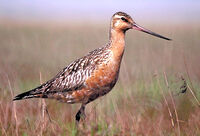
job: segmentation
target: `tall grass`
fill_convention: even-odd
[[[43,82],[54,76],[60,70],[73,60],[84,55],[89,51],[101,46],[108,41],[108,26],[104,25],[87,25],[79,24],[75,25],[51,26],[37,25],[29,24],[25,25],[5,24],[0,24],[0,123],[0,131],[1,135],[90,135],[170,135],[200,135],[200,111],[198,103],[200,99],[199,85],[200,75],[200,53],[200,42],[199,38],[200,32],[200,25],[192,25],[190,28],[186,25],[171,25],[162,25],[148,24],[146,27],[156,32],[174,39],[172,42],[166,41],[135,31],[131,31],[127,33],[126,42],[126,49],[122,63],[119,81],[114,89],[107,95],[87,105],[86,110],[87,117],[85,122],[80,125],[78,131],[75,125],[74,117],[80,105],[78,104],[70,105],[52,100],[45,100],[49,115],[46,112],[45,107],[41,106],[45,102],[38,99],[34,99],[12,102],[13,95],[26,91],[40,84],[41,76]],[[187,83],[187,92],[178,94],[183,83],[180,78],[182,75]]]

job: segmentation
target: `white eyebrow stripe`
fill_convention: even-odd
[[[115,15],[114,18],[120,18],[125,16]]]

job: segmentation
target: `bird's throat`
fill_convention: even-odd
[[[121,58],[122,58],[125,46],[125,32],[121,30],[118,30],[112,29],[110,33],[110,40],[111,46],[110,46],[113,53],[115,59],[120,59],[121,62]]]

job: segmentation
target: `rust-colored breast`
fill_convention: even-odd
[[[101,67],[94,71],[94,72],[91,77],[86,80],[86,83],[88,87],[93,89],[95,88],[99,89],[103,87],[108,86],[114,81],[118,74],[118,66],[114,66],[111,61],[107,64],[103,64]]]
[[[87,79],[86,82],[87,85],[89,90],[91,90],[90,99],[89,101],[91,101],[95,99],[108,93],[114,86],[118,78],[119,73],[120,65],[121,60],[116,61],[112,57],[109,62],[106,64],[101,65],[97,70],[95,70],[91,77],[92,78]]]

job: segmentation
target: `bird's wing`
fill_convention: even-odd
[[[52,79],[48,81],[40,86],[32,90],[34,93],[35,94],[39,94],[44,93],[46,94],[51,93],[55,93],[64,91],[65,92],[74,90],[78,90],[85,86],[84,82],[90,77],[92,73],[100,62],[101,61],[102,61],[107,58],[102,57],[104,56],[108,57],[109,52],[108,52],[104,50],[105,46],[104,48],[99,48],[91,52],[90,52],[85,56],[81,58],[74,61],[61,71]],[[104,51],[104,55],[103,53]]]
[[[83,87],[85,81],[90,75],[95,67],[89,63],[89,58],[85,57],[82,58],[78,59],[73,62],[61,71],[52,79],[43,84],[37,88],[36,87],[35,93],[50,93],[66,91],[70,91],[79,89],[82,87]]]

